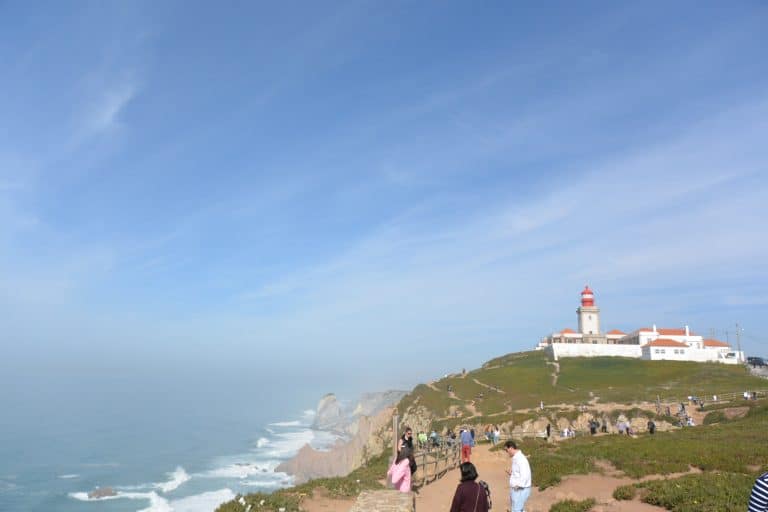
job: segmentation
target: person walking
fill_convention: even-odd
[[[531,472],[530,465],[525,455],[518,448],[516,443],[509,439],[505,444],[505,448],[507,453],[511,459],[511,468],[507,473],[509,477],[511,512],[524,512],[524,506],[530,495],[531,491]]]
[[[488,497],[485,489],[481,484],[477,482],[478,474],[474,465],[470,462],[465,462],[460,465],[461,478],[454,495],[450,510],[450,512],[489,512],[488,503]]]
[[[398,453],[406,446],[413,452],[414,447],[413,446],[413,441],[412,430],[410,427],[406,427],[404,433],[398,442]]]
[[[410,460],[413,454],[412,450],[406,445],[398,454],[388,470],[387,475],[395,488],[396,489],[401,492],[410,492],[411,488],[411,464]]]
[[[748,505],[748,512],[768,512],[768,472],[758,477],[755,482],[752,489],[750,499]]]
[[[474,440],[469,430],[465,428],[460,432],[461,448],[461,458],[462,462],[469,462],[470,460],[472,448],[474,445]]]

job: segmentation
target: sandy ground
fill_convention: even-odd
[[[623,477],[606,465],[604,474],[576,475],[566,476],[558,486],[541,491],[534,487],[526,508],[526,512],[547,512],[554,503],[566,499],[580,500],[592,497],[598,500],[593,512],[660,512],[664,509],[635,501],[617,501],[612,498],[613,491],[617,486],[638,482],[629,478]],[[480,478],[489,484],[493,501],[493,511],[504,511],[509,509],[508,488],[508,480],[505,471],[510,463],[507,455],[503,452],[490,452],[486,446],[480,445],[473,450],[472,462],[476,465]],[[448,511],[459,479],[459,470],[448,472],[444,477],[420,490],[416,498],[417,512],[427,512]],[[348,512],[352,506],[353,501],[333,500],[321,495],[317,495],[303,503],[303,508],[309,512]]]

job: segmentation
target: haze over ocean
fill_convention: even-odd
[[[587,282],[595,291],[604,330],[688,326],[733,342],[736,321],[743,327],[742,348],[750,355],[768,355],[765,320],[768,316],[768,167],[768,30],[768,5],[762,2],[576,3],[341,2],[333,3],[77,2],[40,4],[10,0],[0,7],[0,509],[40,510],[205,510],[208,505],[180,499],[228,489],[237,493],[266,464],[285,455],[310,436],[303,412],[330,390],[351,401],[362,391],[404,388],[507,352],[527,350],[548,333],[575,325],[578,294]],[[135,486],[136,498],[86,503],[69,493],[87,492],[96,485]],[[254,475],[210,476],[238,461],[253,469]],[[300,425],[269,427],[270,423],[297,420]]]

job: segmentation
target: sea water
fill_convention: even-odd
[[[238,493],[271,491],[293,483],[289,475],[274,471],[278,464],[290,457],[307,442],[323,450],[336,440],[332,434],[310,430],[314,406],[322,393],[315,383],[261,378],[257,372],[165,371],[155,372],[127,369],[97,373],[75,372],[52,375],[48,372],[16,374],[5,369],[0,382],[0,511],[123,512],[209,512]],[[88,493],[98,487],[112,487],[117,496],[90,500]]]

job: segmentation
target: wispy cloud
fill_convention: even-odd
[[[100,92],[87,109],[83,119],[84,132],[90,135],[95,135],[112,131],[120,126],[120,118],[121,114],[137,93],[138,89],[134,83],[128,81],[111,86]]]

